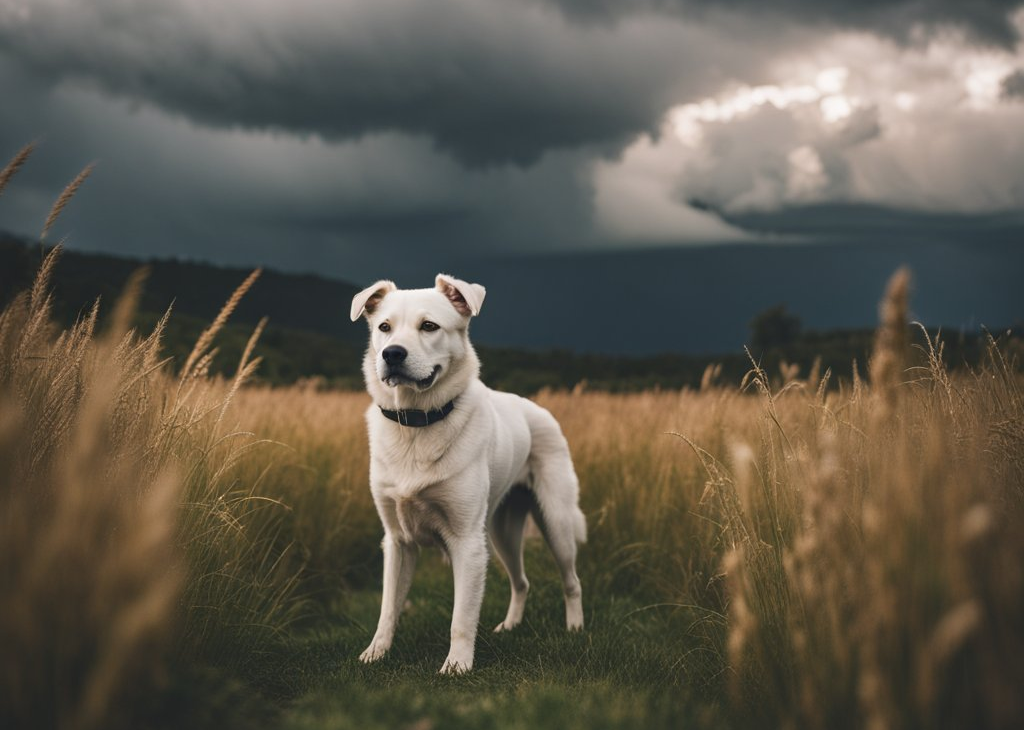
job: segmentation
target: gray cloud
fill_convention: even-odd
[[[968,215],[898,209],[880,205],[827,203],[807,206],[791,206],[769,211],[751,211],[739,213],[718,212],[725,220],[744,229],[781,236],[797,236],[854,241],[876,240],[883,237],[887,240],[918,243],[953,242],[970,245],[981,240],[1003,246],[1016,246],[1024,229],[1024,212],[1016,211]]]
[[[140,4],[118,0],[81,3],[58,0],[11,0],[0,5],[0,51],[51,84],[78,84],[141,103],[151,104],[205,125],[319,135],[330,140],[354,139],[380,131],[422,136],[467,167],[534,163],[550,150],[587,147],[613,154],[639,133],[656,133],[661,116],[672,104],[713,91],[725,80],[757,76],[766,58],[790,46],[797,35],[805,46],[814,37],[800,25],[868,29],[888,36],[909,37],[915,27],[953,24],[988,42],[1011,44],[1017,35],[1008,15],[1022,0],[878,0],[868,3],[786,0],[766,6],[753,0],[436,0],[378,0],[370,4],[302,0],[288,4],[240,0],[204,5],[175,0]]]
[[[676,195],[678,200],[698,207],[730,211],[769,210],[782,206],[846,198],[850,192],[850,168],[845,155],[850,150],[879,137],[882,132],[877,107],[865,107],[856,110],[840,124],[824,128],[810,127],[793,112],[767,105],[741,119],[706,125],[704,146],[692,155],[690,162],[677,184]]]
[[[501,163],[532,164],[548,150],[592,145],[614,150],[637,133],[655,129],[662,113],[682,93],[707,93],[728,75],[739,75],[756,64],[751,49],[765,42],[726,38],[711,29],[639,17],[612,30],[569,22],[533,3],[486,0],[378,0],[372,3],[255,3],[244,0],[206,5],[173,1],[135,5],[118,0],[71,3],[54,0],[37,0],[0,6],[0,50],[52,84],[75,83],[159,107],[207,125],[318,134],[328,139],[350,139],[381,130],[424,136],[464,164],[475,167]],[[681,75],[680,70],[699,67],[703,73]]]
[[[590,157],[583,151],[552,152],[527,169],[509,165],[467,171],[424,138],[396,133],[371,134],[348,142],[327,143],[317,138],[198,126],[157,109],[134,106],[66,85],[46,91],[28,74],[0,58],[0,89],[20,103],[0,106],[0,159],[6,160],[27,141],[39,139],[37,151],[0,198],[0,228],[29,235],[39,231],[50,205],[63,186],[89,161],[99,160],[96,171],[58,221],[50,240],[69,236],[69,246],[142,257],[173,256],[227,263],[265,264],[288,270],[317,271],[360,280],[388,273],[366,268],[383,262],[399,273],[403,267],[493,250],[542,250],[555,240],[562,249],[592,243],[591,194],[584,172]]]
[[[1009,3],[963,3],[870,2],[867,9],[793,0],[772,5],[773,18],[748,1],[600,3],[588,16],[566,0],[564,13],[543,0],[378,0],[371,2],[228,0],[219,3],[46,0],[0,0],[0,90],[19,103],[0,106],[0,158],[41,135],[40,151],[0,201],[0,227],[28,233],[38,229],[53,198],[86,162],[99,157],[99,169],[59,223],[55,234],[72,233],[72,245],[135,255],[169,255],[328,272],[362,281],[401,273],[401,267],[445,268],[451,257],[514,251],[727,241],[746,234],[684,204],[695,197],[736,217],[735,226],[750,210],[795,209],[829,202],[863,200],[926,208],[992,209],[1019,206],[1024,194],[1012,144],[1021,106],[988,103],[1021,58],[943,36],[933,47],[892,44],[891,38],[910,38],[915,23],[957,22],[979,38],[998,43]],[[786,109],[754,108],[702,123],[704,137],[692,147],[672,131],[670,108],[728,98],[750,84],[813,84],[819,70],[849,67],[849,117],[825,123],[816,101]],[[825,23],[834,28],[877,28],[875,33],[823,34]]]
[[[1001,82],[1001,95],[1003,99],[1010,100],[1024,99],[1024,69],[1018,69],[1003,78]]]
[[[846,0],[775,0],[768,4],[760,0],[542,0],[563,9],[570,17],[608,21],[643,14],[650,14],[702,18],[721,13],[741,14],[769,22],[813,24],[834,29],[861,29],[910,43],[919,29],[927,31],[950,26],[962,29],[976,42],[1011,47],[1019,40],[1019,34],[1011,20],[1012,12],[1024,5],[1020,0],[873,0],[869,3]]]

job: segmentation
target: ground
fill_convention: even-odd
[[[508,597],[507,582],[499,567],[491,565],[473,672],[455,678],[436,674],[446,655],[452,600],[451,571],[436,551],[425,551],[391,653],[377,664],[363,665],[356,658],[371,638],[379,610],[379,590],[355,591],[330,615],[292,642],[292,652],[275,668],[289,676],[263,676],[257,681],[286,695],[272,725],[310,730],[329,727],[380,728],[647,728],[718,724],[721,676],[716,676],[716,660],[704,658],[706,627],[687,632],[695,617],[686,608],[646,604],[627,595],[585,595],[587,627],[583,633],[566,633],[559,580],[542,544],[528,547],[527,562],[531,578],[531,593],[524,622],[514,631],[495,635],[490,629],[503,618]]]

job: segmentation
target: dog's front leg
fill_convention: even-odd
[[[455,674],[469,671],[473,665],[475,642],[484,590],[488,556],[483,526],[471,536],[449,540],[447,545],[454,573],[454,605],[451,629],[451,641],[449,653],[440,673]]]
[[[406,599],[412,580],[417,557],[417,547],[412,544],[403,543],[386,534],[382,544],[384,556],[383,585],[381,610],[377,629],[372,641],[360,656],[360,660],[367,663],[380,659],[390,649],[400,613]]]

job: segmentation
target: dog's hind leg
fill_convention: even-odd
[[[511,593],[510,601],[505,619],[494,628],[496,632],[510,630],[521,622],[529,589],[529,582],[525,574],[523,560],[523,536],[526,517],[535,505],[533,495],[523,485],[515,485],[509,492],[492,517],[490,528],[490,536],[495,552],[508,573]]]
[[[582,630],[584,622],[581,585],[576,572],[576,555],[577,551],[576,526],[584,518],[574,504],[571,512],[559,508],[546,510],[543,504],[539,504],[533,512],[533,516],[546,540],[562,577],[567,629],[571,631]]]
[[[586,519],[578,506],[578,482],[565,439],[557,423],[549,413],[538,407],[534,412],[530,422],[533,444],[529,461],[531,476],[530,486],[538,506],[532,513],[552,552],[561,575],[564,590],[567,628],[571,631],[583,629],[582,591],[576,571],[577,544],[586,541]]]

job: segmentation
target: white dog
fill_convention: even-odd
[[[419,546],[439,544],[449,555],[454,575],[454,598],[450,650],[440,672],[457,673],[471,670],[488,558],[487,535],[510,578],[511,598],[506,617],[494,631],[510,630],[521,622],[529,584],[524,573],[522,553],[524,521],[530,512],[546,538],[562,576],[568,630],[583,629],[581,587],[575,570],[576,544],[586,540],[586,521],[578,506],[578,483],[566,441],[553,415],[527,399],[489,389],[479,379],[479,360],[467,337],[470,318],[479,313],[486,292],[483,287],[438,274],[434,289],[398,290],[391,281],[379,281],[352,298],[351,320],[367,317],[371,340],[363,362],[366,385],[374,402],[366,414],[369,433],[371,492],[385,531],[382,608],[375,636],[360,658],[364,663],[379,660],[389,649],[411,583]]]

